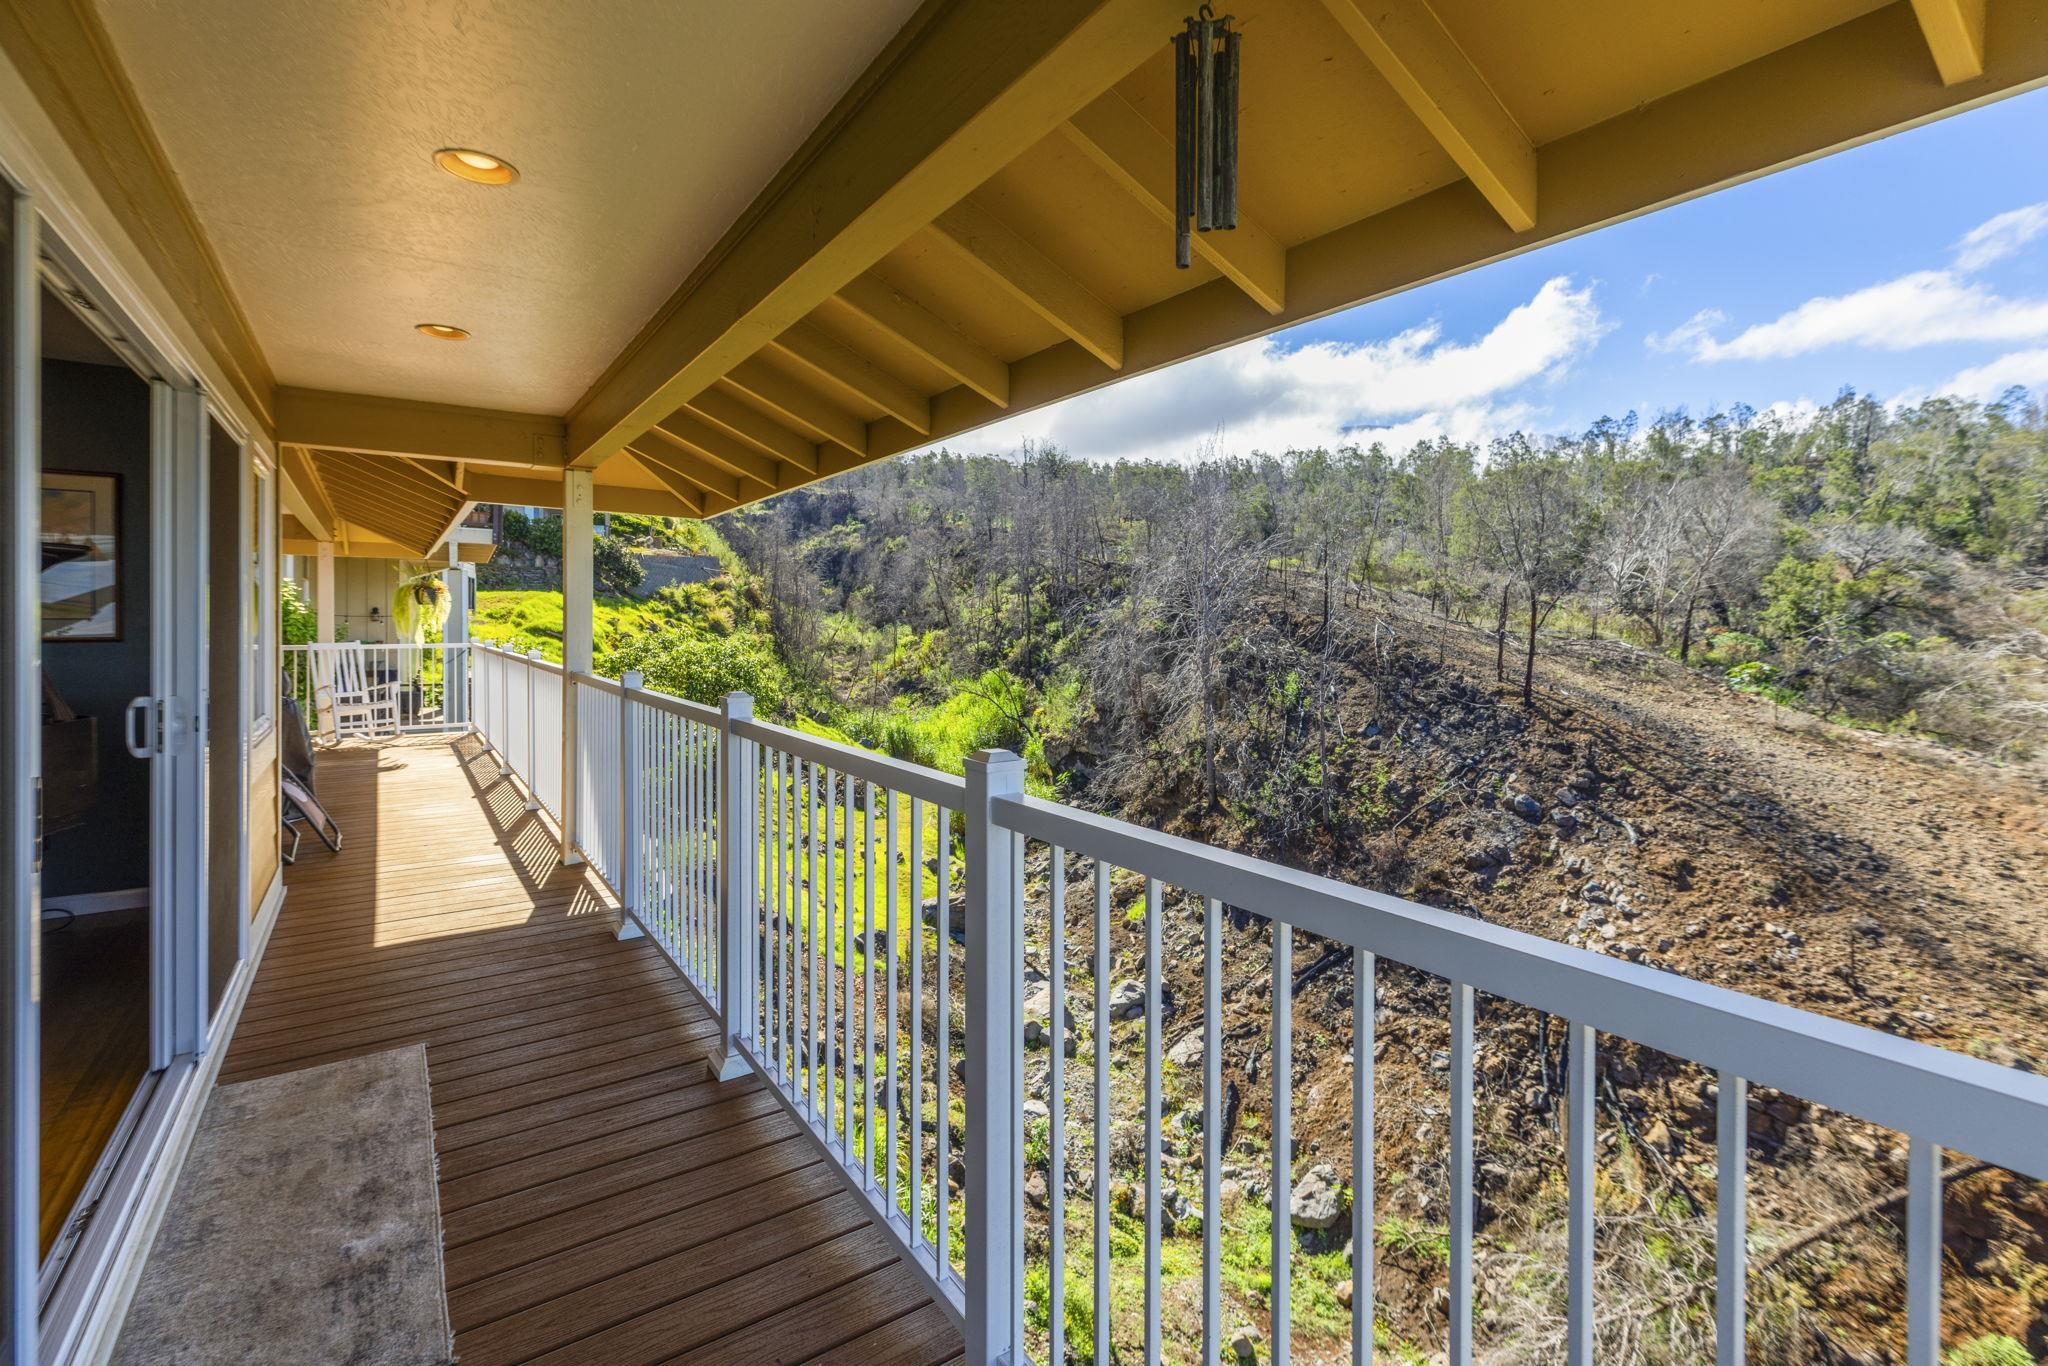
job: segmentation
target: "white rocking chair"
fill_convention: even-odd
[[[395,737],[400,729],[399,683],[395,680],[370,682],[365,650],[352,646],[317,647],[311,651],[315,683],[315,700],[322,736],[334,744],[346,736]]]

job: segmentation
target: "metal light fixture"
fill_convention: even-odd
[[[464,180],[487,185],[504,185],[512,183],[519,178],[519,173],[511,164],[494,155],[473,149],[452,147],[436,150],[434,160],[441,169]]]
[[[414,325],[416,331],[431,338],[447,341],[458,341],[468,339],[471,334],[465,329],[450,324],[421,322]]]
[[[1206,3],[1171,40],[1175,67],[1176,123],[1176,266],[1185,269],[1191,264],[1191,231],[1234,230],[1237,220],[1238,103],[1240,61],[1239,34],[1229,29],[1234,16],[1214,17],[1212,7]]]

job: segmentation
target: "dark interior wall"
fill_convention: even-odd
[[[82,827],[52,833],[46,842],[42,892],[49,897],[143,887],[149,882],[149,764],[130,756],[121,737],[127,702],[150,691],[150,408],[148,385],[127,368],[48,360],[43,361],[42,442],[44,468],[120,475],[120,603],[122,638],[117,641],[48,641],[42,647],[45,673],[77,713],[97,717],[99,800]]]

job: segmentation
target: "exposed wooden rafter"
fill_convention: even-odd
[[[928,398],[863,355],[807,322],[796,323],[775,340],[775,347],[815,378],[834,384],[918,432],[930,431],[930,407]]]
[[[957,381],[969,387],[999,407],[1008,407],[1010,386],[1008,365],[872,272],[852,280],[836,297],[835,304],[861,317],[894,336]]]
[[[1985,25],[1987,0],[1913,0],[1913,8],[1943,83],[1951,85],[1981,77],[1985,70]]]
[[[1424,0],[1323,0],[1329,12],[1511,228],[1519,233],[1533,228],[1537,220],[1537,156],[1531,141]]]
[[[650,473],[680,494],[686,490],[696,492],[706,517],[737,506],[748,499],[739,478],[717,468],[703,458],[658,434],[658,429],[650,429],[649,437],[629,448],[629,453]]]
[[[685,411],[678,411],[649,433],[682,445],[691,452],[753,485],[761,492],[772,493],[784,487],[778,462],[724,431]]]
[[[571,418],[569,444],[576,464],[594,467],[787,330],[978,185],[1160,49],[1186,8],[1184,0],[961,0],[946,6],[928,6],[878,60],[777,178],[578,405]]]
[[[1123,367],[1124,336],[1121,316],[995,216],[970,200],[963,200],[936,218],[930,227],[934,237],[958,253],[1016,301],[1058,329],[1113,370]]]
[[[856,456],[866,456],[868,447],[865,424],[798,380],[756,358],[737,365],[726,378],[729,383],[784,420],[813,434],[820,441],[830,441]]]
[[[738,392],[722,382],[692,399],[687,411],[740,437],[781,461],[809,475],[819,474],[819,459],[815,441],[774,420],[738,396]]]
[[[306,528],[318,541],[333,541],[339,532],[338,519],[325,490],[321,487],[316,469],[306,450],[298,445],[280,446],[280,466],[284,476],[287,502],[296,504],[292,509]]]
[[[1069,140],[1163,222],[1172,225],[1175,208],[1175,153],[1171,139],[1157,130],[1116,91],[1110,91],[1076,115],[1063,129]],[[1232,281],[1266,312],[1278,315],[1285,307],[1286,248],[1240,209],[1235,230],[1195,233],[1192,240],[1194,251]]]
[[[466,489],[478,502],[559,509],[564,498],[561,478],[546,478],[490,469],[469,470],[465,476]],[[596,483],[593,488],[592,504],[594,511],[642,515],[696,517],[704,515],[702,501],[693,488],[686,500],[667,487],[653,488],[631,485]]]

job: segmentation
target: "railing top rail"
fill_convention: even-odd
[[[386,650],[434,650],[469,649],[475,646],[493,648],[482,642],[446,641],[416,643],[408,641],[392,642],[369,642],[338,641],[334,642],[307,642],[287,643],[281,647],[287,653],[304,653],[334,651]]]
[[[1919,1137],[2032,1177],[2048,1179],[2048,1079],[1702,982],[1602,955],[1040,799],[1004,796],[992,800],[994,822],[1004,828],[1458,982]]]
[[[519,652],[507,646],[501,646],[485,641],[473,641],[472,646],[477,649],[489,651],[508,661],[514,661],[541,671],[561,675],[564,671],[560,664]]]
[[[619,681],[607,679],[593,674],[579,672],[573,675],[573,680],[578,687],[587,687],[596,691],[616,696],[625,691]]]
[[[738,721],[732,729],[738,735],[905,794],[933,802],[958,811],[965,802],[965,779],[872,752],[760,721]]]
[[[635,703],[673,714],[706,726],[716,727],[722,724],[722,714],[718,709],[644,687],[633,691]]]

